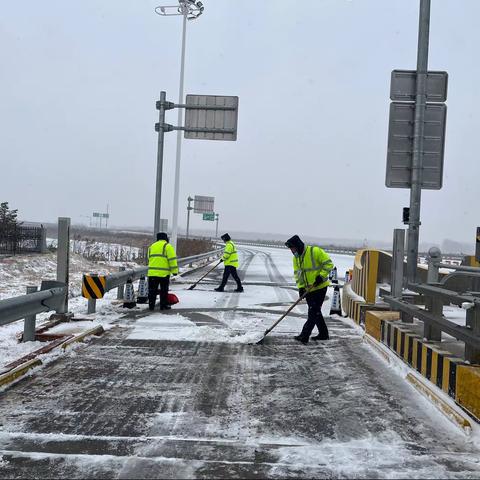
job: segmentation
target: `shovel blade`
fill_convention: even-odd
[[[267,333],[268,333],[268,331],[267,329],[261,339],[256,342],[255,344],[259,345],[263,345],[265,341]]]
[[[196,285],[192,285],[187,289],[189,290],[193,290],[194,289]]]

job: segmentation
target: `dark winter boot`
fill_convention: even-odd
[[[160,305],[160,310],[170,310],[171,308],[171,306],[167,305],[162,305],[161,307]]]
[[[319,334],[320,335],[313,336],[312,335],[311,340],[318,341],[325,340],[329,340],[329,336],[323,336]]]
[[[222,287],[218,287],[214,289],[215,291],[220,292],[224,292],[224,288]]]
[[[237,287],[234,291],[237,292],[243,292],[244,290],[242,286]]]
[[[307,339],[303,337],[300,335],[292,337],[295,339],[295,340],[304,344],[308,344],[308,337]]]

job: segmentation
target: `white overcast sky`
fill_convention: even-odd
[[[391,69],[415,69],[419,0],[204,0],[205,13],[198,21],[188,23],[185,93],[240,96],[238,142],[223,142],[184,140],[181,175],[180,226],[185,226],[187,195],[214,195],[223,230],[294,233],[316,236],[390,240],[393,228],[401,227],[401,211],[409,202],[408,190],[386,189],[385,182],[390,77]],[[152,226],[153,216],[157,141],[153,123],[158,121],[155,103],[161,90],[166,90],[168,100],[177,102],[180,59],[181,17],[162,18],[153,12],[159,3],[151,0],[4,0],[0,10],[0,199],[19,209],[22,219],[47,222],[62,216],[89,223],[85,217],[110,205],[112,225]],[[445,237],[472,243],[478,223],[480,124],[479,0],[432,0],[429,69],[449,71],[447,134],[443,190],[423,192],[421,241],[439,242]],[[176,133],[167,133],[166,138],[162,217],[172,218]],[[212,227],[194,214],[192,228]],[[168,111],[167,122],[176,124],[176,111]]]

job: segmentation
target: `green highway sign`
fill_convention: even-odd
[[[212,211],[212,213],[203,213],[203,220],[206,221],[214,221],[215,219],[215,215]]]

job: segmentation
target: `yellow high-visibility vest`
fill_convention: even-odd
[[[173,246],[164,240],[160,240],[150,245],[148,252],[148,276],[164,277],[178,273],[177,257]]]
[[[222,257],[223,261],[226,266],[233,266],[237,269],[239,264],[238,258],[238,254],[234,245],[233,241],[230,240],[226,242],[224,253]]]
[[[328,279],[330,271],[333,269],[333,263],[329,256],[324,250],[317,246],[305,246],[303,254],[298,257],[293,256],[293,266],[296,283],[298,288],[305,288],[311,291],[319,290],[329,285],[330,283]],[[326,280],[319,285],[314,287],[312,286],[319,275]]]

